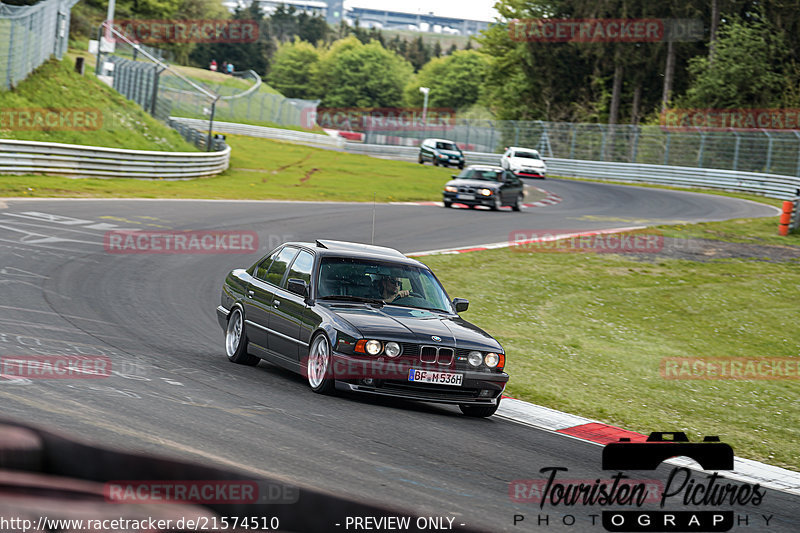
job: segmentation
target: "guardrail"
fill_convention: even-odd
[[[342,149],[345,145],[344,139],[332,137],[327,135],[300,131],[236,123],[214,121],[213,129],[217,132],[226,134],[243,135],[297,143],[318,147]],[[184,124],[196,128],[201,128],[207,125],[207,121],[198,119],[179,117],[170,117],[171,122]]]
[[[183,179],[216,175],[228,168],[231,148],[226,146],[224,150],[215,152],[171,152],[132,150],[34,141],[14,140],[0,140],[0,174],[24,174],[39,173],[85,177],[150,178]]]
[[[674,186],[709,188],[751,193],[782,199],[791,199],[800,195],[800,178],[782,175],[688,167],[554,158],[545,158],[548,166],[548,174],[559,176],[658,184]],[[343,140],[305,132],[231,123],[215,123],[215,130],[225,133],[248,135],[330,148],[343,149],[347,152],[403,161],[417,161],[419,149],[414,147],[343,142]],[[484,164],[499,165],[501,156],[495,153],[466,151],[465,156],[467,164]],[[176,118],[175,121],[202,124],[200,120]]]

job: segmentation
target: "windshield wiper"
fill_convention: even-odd
[[[445,313],[450,313],[446,310],[445,310],[437,308],[421,306],[410,305],[404,304],[396,304],[392,302],[390,302],[386,305],[393,305],[406,307],[433,311]]]
[[[386,303],[383,300],[375,298],[371,298],[355,296],[351,295],[329,295],[318,298],[321,300],[335,300],[354,301],[361,302],[378,304],[382,306]]]

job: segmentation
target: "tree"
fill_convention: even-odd
[[[379,42],[373,41],[365,45],[353,37],[344,40],[335,42],[320,60],[316,78],[321,91],[322,107],[396,107],[401,104],[404,84],[411,77],[413,69],[409,63],[395,53],[385,49]]]
[[[467,51],[458,51],[451,55],[433,59],[421,69],[415,79],[407,85],[404,92],[407,105],[418,107],[423,105],[423,96],[419,91],[419,86],[426,86],[430,88],[429,99],[429,106],[436,108],[445,108],[464,109],[478,102],[484,82],[488,61],[485,55],[475,50]]]
[[[707,56],[697,56],[690,61],[688,69],[692,82],[680,104],[687,107],[722,108],[765,107],[780,104],[781,97],[786,89],[787,79],[784,75],[783,60],[788,54],[782,34],[778,32],[767,21],[753,21],[746,23],[733,18],[720,25],[712,63]]]
[[[320,55],[319,50],[309,43],[297,39],[293,42],[280,45],[273,57],[268,78],[269,83],[286,97],[312,99],[318,96],[313,77],[319,63]]]

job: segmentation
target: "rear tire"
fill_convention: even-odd
[[[519,212],[521,210],[521,206],[523,198],[524,195],[521,193],[516,197],[515,202],[512,206],[513,211],[515,211]]]
[[[437,158],[434,155],[433,161],[433,165],[435,166],[439,166],[439,162]]]
[[[463,169],[464,167],[464,162],[460,162],[458,166],[459,169]]]
[[[239,307],[234,307],[231,311],[228,321],[225,344],[226,348],[226,354],[229,360],[234,363],[250,366],[256,366],[261,359],[246,352],[248,341],[246,331],[246,326],[243,314]]]
[[[452,202],[444,201],[443,204],[445,208],[451,208],[452,206]]]
[[[477,405],[463,404],[459,405],[460,409],[465,416],[471,417],[486,418],[492,416],[498,409],[500,401],[498,400],[497,404],[493,405]]]

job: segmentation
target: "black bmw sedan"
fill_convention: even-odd
[[[510,171],[500,167],[485,165],[470,165],[450,181],[446,183],[443,192],[443,205],[448,208],[457,203],[470,207],[485,206],[497,211],[503,206],[511,206],[514,211],[520,211],[524,198],[524,185],[521,180]]]
[[[261,358],[303,375],[314,392],[327,393],[336,389],[458,405],[465,416],[488,417],[496,412],[509,375],[504,372],[505,358],[503,348],[492,336],[457,315],[468,308],[468,300],[457,298],[451,300],[429,267],[390,248],[320,239],[314,243],[285,243],[247,269],[233,269],[225,279],[217,315],[225,334],[226,353],[231,362],[256,366]]]

